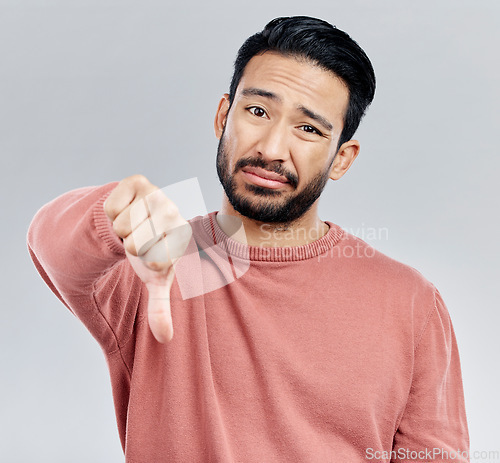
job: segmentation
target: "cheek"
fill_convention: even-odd
[[[252,147],[257,139],[258,135],[255,130],[241,123],[236,123],[233,121],[228,121],[226,129],[226,145],[229,157],[232,158],[245,156],[250,154]]]
[[[296,148],[295,152],[295,156],[292,155],[293,162],[297,171],[299,178],[299,183],[303,184],[309,182],[310,180],[328,169],[333,155],[331,155],[329,150],[324,147],[312,146],[306,147],[303,145]]]
[[[241,154],[241,148],[238,141],[239,139],[235,134],[233,130],[228,130],[229,128],[227,126],[223,136],[223,145],[226,163],[226,167],[228,171],[232,173],[238,160],[242,157]]]

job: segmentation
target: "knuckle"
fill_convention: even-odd
[[[106,200],[103,205],[104,212],[105,212],[108,217],[113,218],[114,218],[116,210],[115,202],[112,195],[110,195]]]
[[[128,178],[134,189],[141,191],[146,191],[150,189],[153,185],[151,183],[148,179],[148,178],[141,174],[137,174]]]
[[[127,178],[130,181],[134,183],[144,183],[148,182],[147,178],[144,175],[140,174],[135,174]]]
[[[178,216],[179,212],[177,207],[175,206],[170,206],[166,208],[164,214],[166,220],[170,222],[172,222],[176,220]]]
[[[120,222],[116,220],[115,220],[112,225],[114,232],[120,237],[124,238],[125,236],[125,232],[124,228]]]
[[[138,254],[134,241],[128,238],[123,240],[123,244],[125,249],[128,253],[132,255],[137,256]]]
[[[104,211],[107,217],[111,217],[112,211],[112,210],[109,204],[109,201],[106,201],[103,206]]]
[[[144,195],[144,200],[149,207],[154,207],[159,208],[166,203],[167,198],[159,188],[154,187],[150,192],[149,190],[145,196]]]

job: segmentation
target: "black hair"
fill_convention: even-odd
[[[319,19],[305,16],[293,16],[276,18],[269,22],[262,31],[253,35],[246,40],[239,50],[234,65],[234,71],[231,81],[229,93],[229,101],[231,106],[237,89],[246,66],[252,57],[269,51],[273,51],[288,56],[306,59],[323,69],[331,71],[344,82],[349,91],[349,103],[344,119],[344,124],[337,148],[352,138],[374,96],[375,90],[375,74],[370,60],[358,44],[346,33],[327,22]]]

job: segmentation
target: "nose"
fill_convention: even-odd
[[[288,143],[288,138],[286,130],[283,124],[277,123],[275,124],[271,124],[260,134],[260,138],[256,147],[259,155],[265,160],[269,162],[276,161],[286,161],[290,155]]]

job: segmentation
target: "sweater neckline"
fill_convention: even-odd
[[[324,221],[329,227],[328,232],[320,238],[307,244],[296,246],[273,247],[253,246],[248,245],[235,240],[224,233],[220,227],[216,219],[217,210],[203,217],[202,222],[204,230],[215,244],[221,244],[227,253],[232,256],[247,260],[254,261],[283,262],[304,260],[319,256],[326,253],[336,245],[340,240],[344,232],[339,226],[329,221]]]

